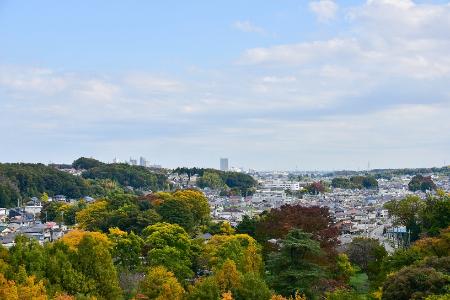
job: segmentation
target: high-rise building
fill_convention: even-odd
[[[220,158],[220,170],[223,171],[228,171],[229,169],[228,158]]]
[[[139,161],[139,165],[142,166],[147,166],[147,162],[145,158],[141,156]]]

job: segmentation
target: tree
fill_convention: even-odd
[[[70,294],[82,294],[95,293],[95,285],[92,279],[86,277],[79,268],[77,251],[76,248],[71,249],[69,246],[61,241],[46,244],[45,248],[46,256],[46,273],[45,278],[49,285],[49,292],[60,291],[64,291]]]
[[[421,213],[425,206],[425,202],[417,196],[413,195],[409,195],[402,199],[397,201],[395,200],[386,203],[384,208],[388,209],[390,215],[395,216],[394,224],[406,226],[407,230],[411,232],[411,241],[416,241],[419,237],[420,231],[420,221],[419,217]]]
[[[45,203],[49,200],[49,197],[47,193],[45,192],[41,195],[40,200]]]
[[[4,275],[0,273],[0,299],[7,300],[47,300],[46,290],[42,281],[35,282],[35,276],[30,276],[26,278],[24,284],[18,284],[11,280],[7,280]]]
[[[146,255],[147,261],[150,266],[154,266],[161,265],[176,275],[176,277],[184,282],[184,280],[191,277],[193,273],[190,268],[192,264],[191,259],[192,256],[191,243],[189,236],[183,228],[176,224],[162,223],[157,223],[157,224],[149,226],[143,231],[145,238],[144,240],[147,251]]]
[[[351,290],[339,289],[332,292],[327,293],[326,295],[326,299],[329,300],[365,300],[368,298],[364,295],[359,294],[356,292]]]
[[[105,200],[99,200],[87,206],[87,207],[76,213],[76,221],[80,228],[92,231],[100,230],[99,231],[107,232],[109,225],[110,213],[108,210],[108,202]]]
[[[14,281],[10,280],[7,280],[1,272],[0,274],[0,299],[9,300],[19,300],[18,294],[17,287]]]
[[[309,297],[313,296],[314,285],[317,284],[319,279],[324,277],[324,272],[322,268],[314,262],[317,257],[321,255],[320,243],[312,239],[312,234],[306,233],[299,229],[292,229],[279,244],[280,250],[270,254],[267,264],[267,268],[269,272],[268,276],[268,280],[272,288],[279,293],[286,296],[293,295],[298,291],[305,293]]]
[[[342,253],[337,256],[336,260],[335,275],[338,280],[343,280],[341,281],[347,282],[351,276],[352,276],[356,273],[356,269],[352,266],[348,257],[345,253]]]
[[[13,207],[17,205],[17,200],[21,197],[19,189],[16,184],[15,184],[8,178],[0,175],[0,207],[7,207],[5,208]]]
[[[336,253],[335,248],[339,243],[337,238],[339,234],[338,229],[334,226],[333,221],[328,208],[315,206],[309,207],[298,205],[284,205],[279,208],[270,210],[271,211],[260,216],[261,221],[256,226],[256,231],[255,236],[258,241],[265,246],[266,250],[273,248],[273,244],[266,242],[271,239],[283,239],[289,231],[294,228],[302,229],[304,232],[311,233],[313,238],[320,242],[321,247],[327,254],[332,262]]]
[[[206,171],[202,174],[204,175],[198,179],[200,180],[197,180],[197,185],[201,188],[205,188],[207,187],[212,189],[219,190],[225,188],[225,184],[220,176],[217,172]]]
[[[8,261],[11,267],[11,271],[13,271],[17,277],[18,276],[22,267],[24,275],[22,279],[24,280],[27,274],[36,276],[39,279],[44,277],[45,273],[45,256],[44,249],[35,239],[31,239],[25,236],[19,235],[15,239],[15,245],[9,249],[9,254]],[[18,279],[16,276],[14,279]]]
[[[111,242],[105,234],[98,232],[92,232],[80,230],[75,229],[70,231],[61,238],[60,241],[67,245],[71,250],[78,250],[79,245],[83,239],[87,236],[88,236],[94,239],[97,243],[101,243],[104,247],[109,249],[111,245]]]
[[[220,299],[225,300],[231,300],[235,299],[233,297],[233,295],[231,291],[226,291],[228,292],[224,292],[222,295],[222,298]]]
[[[187,298],[189,300],[220,300],[220,290],[218,285],[214,277],[210,276],[211,277],[205,277],[200,279],[196,281],[194,285],[191,289]]]
[[[243,234],[247,234],[253,237],[255,237],[256,228],[259,221],[257,217],[250,218],[248,215],[244,215],[242,219],[239,223],[236,228],[237,232]]]
[[[421,255],[426,256],[435,256],[439,257],[448,256],[450,252],[450,227],[442,230],[439,236],[435,237],[424,238],[417,241],[413,245],[412,249],[418,251]]]
[[[79,269],[87,278],[92,280],[95,285],[96,294],[107,299],[115,299],[120,298],[121,294],[116,271],[113,264],[112,258],[108,249],[101,240],[98,240],[89,235],[83,237],[78,246],[77,265]]]
[[[149,266],[163,266],[169,270],[174,273],[174,274],[181,283],[183,283],[188,280],[194,275],[191,269],[192,262],[189,255],[182,251],[174,247],[167,246],[162,248],[155,248],[148,251],[147,256],[147,261]]]
[[[340,177],[337,177],[333,178],[331,183],[332,187],[336,188],[349,189],[353,188],[353,185],[348,178]]]
[[[142,166],[137,166],[125,164],[104,164],[88,169],[82,173],[83,178],[90,179],[109,179],[117,182],[125,187],[129,186],[135,189],[139,189],[156,191],[164,189],[167,183],[167,177],[163,174],[155,172]]]
[[[243,196],[252,194],[255,187],[257,183],[250,175],[238,172],[219,172],[220,175],[223,181],[229,188],[238,190]]]
[[[370,176],[353,176],[350,178],[350,182],[351,182],[353,187],[355,188],[362,189],[364,188],[369,189],[374,188],[378,188],[378,183],[376,179],[374,177]]]
[[[381,268],[383,273],[388,274],[397,271],[406,266],[409,266],[422,259],[423,255],[416,249],[412,248],[402,249],[398,249],[391,255],[384,257]]]
[[[387,254],[385,248],[375,239],[358,237],[353,239],[346,250],[349,260],[354,264],[358,265],[362,271],[366,272],[370,277],[375,277],[380,271],[381,264],[383,259]]]
[[[253,238],[247,235],[241,234],[237,234],[235,235],[214,235],[204,247],[204,252],[203,256],[207,261],[209,266],[213,268],[220,267],[228,260],[232,260],[240,272],[248,272],[261,273],[262,269],[262,263],[261,250],[259,246]]]
[[[371,176],[353,176],[349,178],[341,177],[337,177],[333,178],[331,184],[334,188],[353,189],[371,189],[378,188],[378,183],[375,177]]]
[[[7,195],[15,194],[18,190],[22,198],[37,196],[45,192],[52,196],[59,194],[65,195],[70,198],[79,198],[89,193],[89,187],[86,181],[82,178],[59,170],[51,166],[46,166],[42,164],[26,164],[22,163],[10,164],[0,164],[0,195],[2,190],[6,187]],[[13,203],[7,207],[16,205],[17,199],[16,197]]]
[[[141,257],[142,255],[144,242],[143,239],[132,232],[129,234],[117,228],[110,228],[109,230],[110,232],[108,236],[112,243],[112,255],[115,261],[115,264],[127,270],[134,270],[138,268],[141,264]]]
[[[240,274],[237,269],[234,261],[227,259],[220,268],[216,270],[215,275],[215,279],[219,287],[222,292],[232,291],[236,291],[241,285],[241,278]]]
[[[236,289],[235,296],[236,300],[269,300],[271,296],[271,293],[264,280],[257,275],[253,273],[245,273],[241,278],[241,282],[240,286]]]
[[[431,236],[435,236],[439,234],[440,229],[446,228],[450,226],[450,194],[441,191],[437,191],[437,196],[428,195],[423,208],[419,213],[422,228],[427,234]]]
[[[72,167],[79,170],[85,170],[104,165],[104,163],[92,158],[80,157],[72,163]]]
[[[409,190],[413,191],[417,191],[419,190],[424,192],[434,190],[436,189],[436,186],[430,176],[425,177],[419,174],[420,175],[415,175],[408,184],[408,186]]]
[[[174,274],[168,271],[162,266],[155,266],[157,267],[150,268],[145,278],[141,283],[139,288],[139,292],[146,296],[150,299],[161,300],[179,300],[183,299],[184,291],[182,287],[178,282]]]
[[[319,193],[323,193],[327,190],[326,189],[323,182],[319,181],[321,182],[314,182],[306,186],[306,190],[309,194],[316,195],[321,194]]]
[[[180,226],[176,224],[164,223],[158,223],[153,225],[149,226],[143,230],[143,234],[146,247],[150,249],[155,248],[162,248],[167,246],[176,248],[186,254],[189,254],[191,250],[191,244],[189,236],[185,230]]]
[[[410,266],[402,269],[398,272],[388,277],[383,286],[383,291],[382,300],[394,300],[421,299],[433,294],[445,294],[447,291],[446,287],[450,282],[449,277],[440,272],[439,272],[432,268]]]
[[[27,277],[26,282],[17,286],[17,290],[18,296],[20,300],[47,300],[47,296],[45,287],[44,286],[44,282],[42,281],[35,282],[36,280],[34,276],[31,276]]]
[[[178,199],[171,198],[166,200],[157,208],[157,212],[161,215],[163,222],[173,223],[177,224],[183,227],[187,232],[193,230],[194,224],[194,218],[191,210],[191,206],[185,201]]]
[[[189,204],[191,212],[192,212],[193,218],[194,223],[199,224],[203,224],[210,219],[210,207],[207,199],[203,193],[197,190],[188,189],[186,190],[179,190],[172,194],[175,199],[182,200]]]

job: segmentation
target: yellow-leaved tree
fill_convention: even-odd
[[[179,300],[183,299],[184,291],[183,287],[180,284],[173,273],[168,271],[162,266],[155,266],[157,267],[150,268],[144,280],[140,284],[139,289],[139,293],[140,293],[149,299],[162,300]]]

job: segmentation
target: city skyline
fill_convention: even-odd
[[[177,1],[160,3],[139,2],[110,4],[107,0],[78,3],[54,1],[0,1],[0,126],[4,142],[0,148],[0,162],[71,162],[80,156],[93,157],[106,162],[117,156],[125,159],[132,153],[140,153],[165,167],[192,166],[217,168],[217,157],[229,157],[236,166],[262,170],[310,170],[365,169],[369,160],[371,168],[438,167],[449,161],[450,145],[450,51],[450,6],[447,1],[437,0],[299,1],[288,0],[214,3],[204,2],[186,3]]]

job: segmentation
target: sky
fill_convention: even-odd
[[[144,156],[149,162],[167,167],[186,166],[219,168],[219,157],[228,157],[232,166],[264,170],[332,170],[378,168],[419,167],[443,166],[450,163],[450,1],[379,0],[341,1],[326,0],[128,1],[50,1],[44,0],[16,1],[0,0],[0,162],[48,162],[69,163],[81,156],[94,157],[106,162]]]

